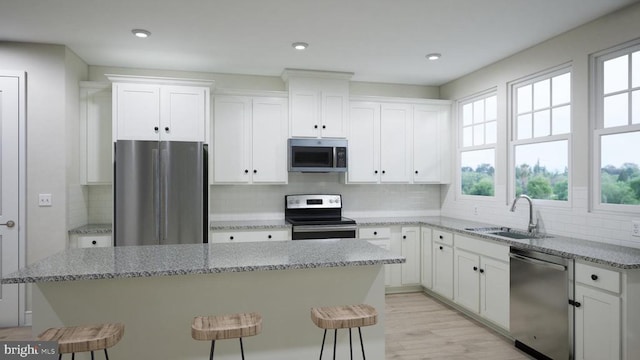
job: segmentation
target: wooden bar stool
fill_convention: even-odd
[[[311,318],[315,325],[324,330],[320,356],[320,360],[322,357],[327,329],[334,329],[333,359],[336,359],[336,347],[337,329],[349,328],[350,353],[351,360],[353,359],[352,346],[351,329],[355,327],[358,328],[363,359],[366,360],[361,331],[361,327],[373,325],[377,324],[377,312],[375,308],[369,305],[363,304],[356,305],[337,306],[327,307],[311,308]]]
[[[245,337],[257,335],[261,332],[262,324],[262,318],[260,314],[254,312],[250,313],[242,313],[226,315],[194,317],[191,328],[192,338],[196,340],[202,340],[211,341],[210,360],[213,359],[215,345],[215,341],[219,340],[239,338],[242,358],[244,360],[244,355],[242,338]]]
[[[92,360],[94,359],[94,351],[100,350],[104,350],[105,358],[109,360],[107,349],[118,343],[122,338],[124,331],[124,325],[120,323],[99,324],[57,328],[50,328],[38,335],[38,340],[45,341],[58,341],[59,360],[63,354],[71,353],[74,360],[76,352],[85,352],[90,351]]]

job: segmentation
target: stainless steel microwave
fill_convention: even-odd
[[[290,172],[347,172],[347,139],[288,139],[288,163]]]

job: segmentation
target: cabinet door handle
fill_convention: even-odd
[[[154,126],[154,130],[156,133],[159,129],[160,128],[156,126],[155,128]]]
[[[375,170],[374,173],[377,174],[378,174],[378,170]]]
[[[165,131],[168,132],[169,132],[169,127],[165,127]]]
[[[441,235],[439,235],[439,239],[443,239],[443,236]]]
[[[406,239],[408,237],[405,235],[403,235],[403,239]]]
[[[318,129],[318,125],[314,125],[314,129]]]
[[[417,170],[416,169],[415,174],[418,174],[420,172]]]
[[[443,246],[439,246],[439,249],[442,250],[443,250]]]
[[[578,308],[581,307],[581,303],[576,301],[575,300],[574,305],[577,309]]]
[[[326,125],[322,125],[322,129],[326,129]]]
[[[256,174],[257,172],[256,168],[255,170],[254,168],[253,173]]]
[[[249,172],[248,168],[247,170],[246,168],[244,171],[245,174],[248,174]]]
[[[479,270],[481,274],[484,273],[484,269],[481,269]]]
[[[594,274],[592,274],[591,277],[592,280],[594,281],[598,280],[598,276]]]
[[[387,172],[384,170],[382,170],[382,174],[385,174]]]
[[[477,271],[478,269],[475,265],[473,268],[474,271]]]

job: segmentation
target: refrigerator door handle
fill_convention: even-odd
[[[153,180],[152,184],[153,188],[153,197],[154,215],[156,219],[159,219],[160,213],[160,180],[158,175],[159,171],[159,149],[152,149],[152,168]],[[154,236],[157,242],[160,240],[160,228],[161,224],[157,220],[154,229]]]
[[[168,216],[169,212],[168,208],[169,186],[169,176],[168,172],[170,167],[169,161],[170,163],[169,149],[161,145],[166,145],[166,143],[161,143],[160,150],[160,174],[159,178],[160,184],[160,220],[161,232],[159,240],[160,245],[166,243],[168,231],[168,223],[169,225]]]

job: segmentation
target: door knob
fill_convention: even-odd
[[[13,228],[15,226],[15,222],[12,220],[7,221],[6,223],[0,224],[0,226],[7,226],[9,228]]]

